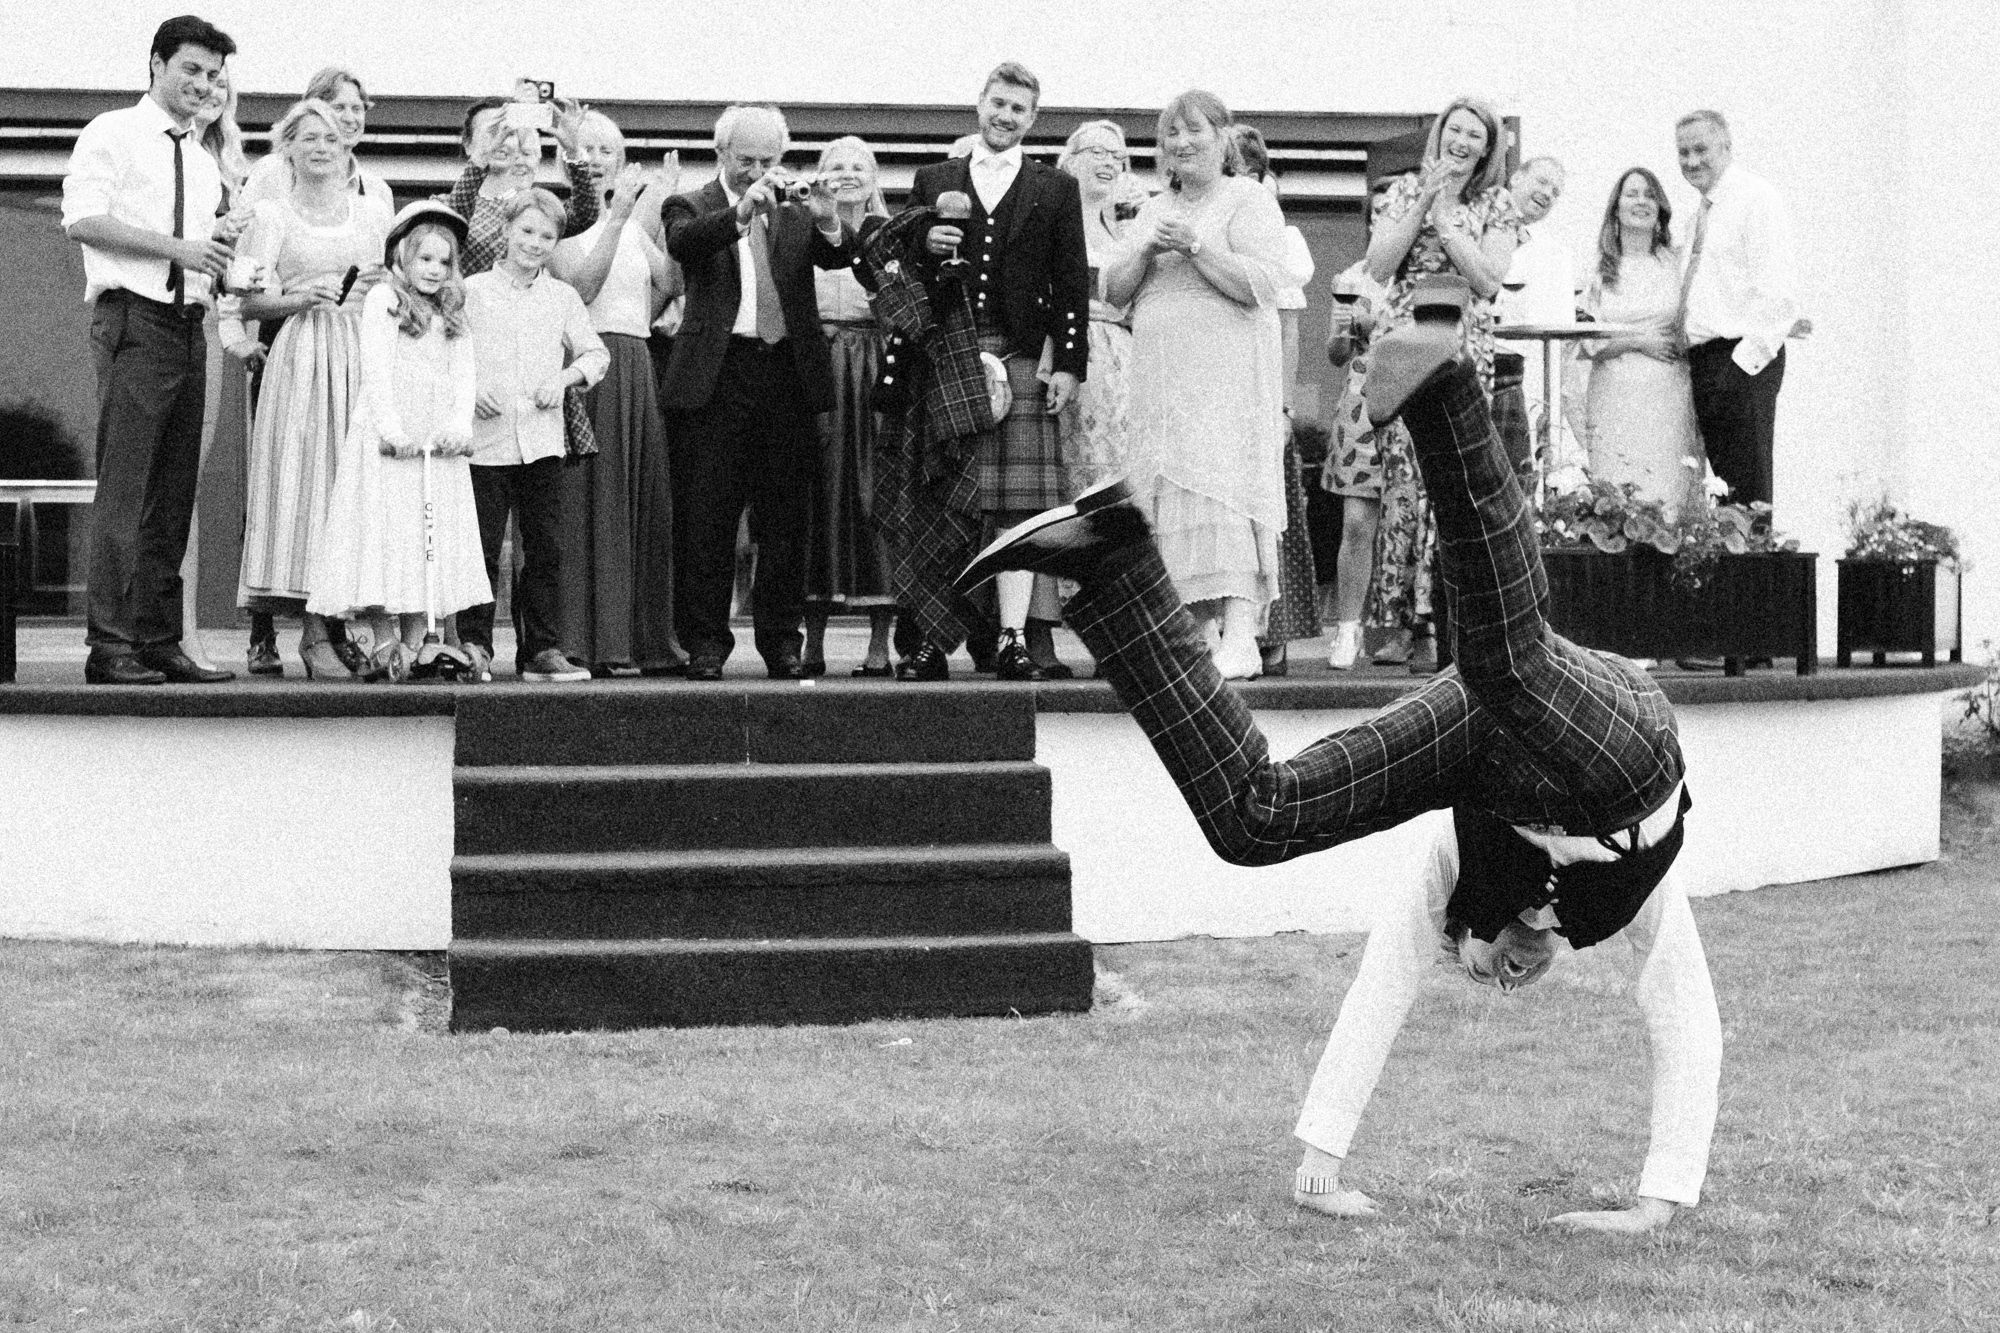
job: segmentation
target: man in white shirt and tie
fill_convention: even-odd
[[[232,679],[232,673],[199,666],[183,651],[181,566],[194,510],[205,402],[207,352],[202,315],[233,255],[230,244],[213,234],[224,195],[220,171],[193,126],[236,48],[231,38],[200,18],[184,15],[159,25],[151,47],[149,92],[134,105],[97,116],[79,134],[64,181],[63,224],[67,235],[82,246],[100,407],[96,446],[97,478],[88,581],[85,680],[104,684],[208,683]]]
[[[1696,416],[1712,470],[1730,487],[1730,499],[1740,503],[1773,500],[1773,444],[1776,403],[1785,368],[1785,340],[1798,318],[1796,272],[1790,218],[1781,198],[1770,183],[1733,163],[1729,125],[1715,110],[1697,110],[1682,117],[1675,128],[1681,174],[1702,195],[1683,276],[1683,308]]]

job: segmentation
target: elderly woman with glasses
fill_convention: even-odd
[[[1069,136],[1057,165],[1079,181],[1092,286],[1088,333],[1091,374],[1080,386],[1073,408],[1063,414],[1061,436],[1063,460],[1072,494],[1125,472],[1129,459],[1130,372],[1133,348],[1129,307],[1104,300],[1104,275],[1117,248],[1124,243],[1135,207],[1130,197],[1137,191],[1129,171],[1129,156],[1122,126],[1111,120],[1086,121]]]

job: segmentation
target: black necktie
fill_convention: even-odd
[[[184,238],[185,179],[184,174],[183,141],[187,131],[167,130],[167,134],[173,142],[174,164],[174,187],[172,233],[176,241]],[[169,260],[167,284],[174,306],[178,309],[184,304],[185,277],[183,267],[178,261]]]

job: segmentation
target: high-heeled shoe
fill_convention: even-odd
[[[1362,645],[1362,627],[1358,621],[1337,622],[1332,638],[1328,659],[1329,669],[1340,671],[1352,670],[1358,658]]]
[[[1284,643],[1259,646],[1262,675],[1269,677],[1284,677],[1289,675],[1288,652],[1288,644]]]
[[[1232,643],[1226,640],[1212,653],[1212,661],[1224,680],[1252,680],[1262,674],[1262,656],[1254,640],[1246,644]]]
[[[355,677],[327,640],[319,640],[300,646],[300,655],[308,680],[331,681],[352,681]]]

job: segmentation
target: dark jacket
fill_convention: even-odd
[[[1053,340],[1053,369],[1084,379],[1087,371],[1090,280],[1078,184],[1068,175],[1025,156],[1010,193],[1013,214],[996,261],[1002,319],[1014,351],[1038,358],[1045,338]],[[968,159],[958,158],[917,170],[909,203],[933,207],[941,193],[958,189],[977,200]]]
[[[705,406],[711,397],[739,307],[744,275],[739,273],[735,211],[718,180],[695,192],[672,197],[661,209],[669,253],[683,268],[686,284],[685,313],[665,372],[663,410],[688,412]],[[771,266],[791,351],[806,405],[813,412],[832,410],[834,399],[830,355],[819,318],[813,268],[838,269],[852,262],[852,234],[844,229],[838,245],[822,235],[805,205],[786,204],[774,211],[770,227]]]

